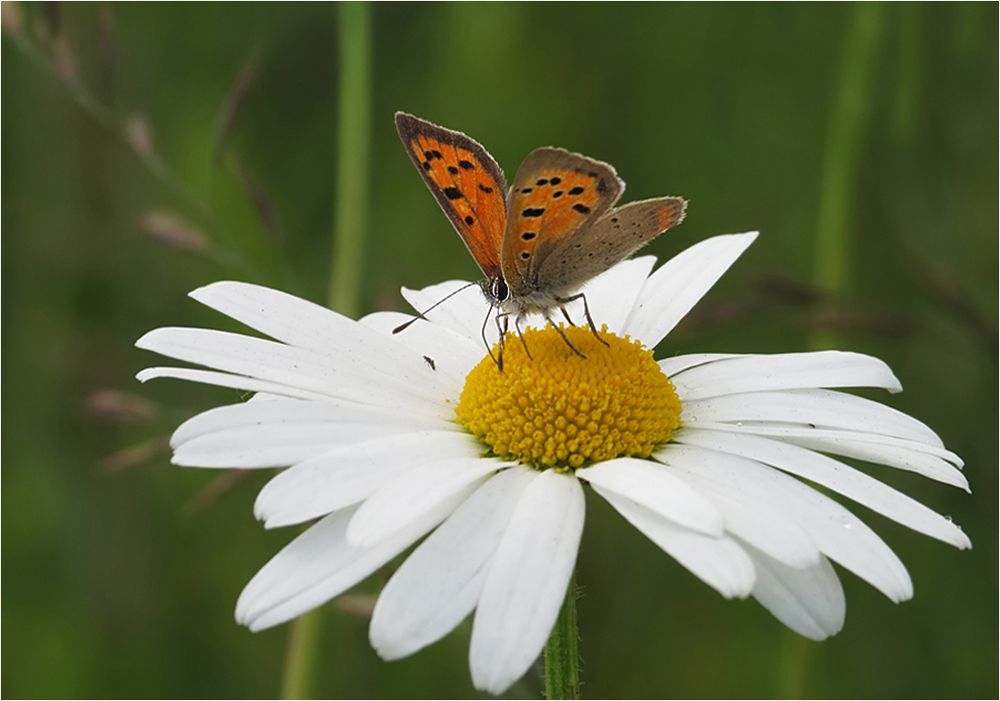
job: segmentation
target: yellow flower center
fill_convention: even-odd
[[[496,456],[519,461],[539,469],[553,467],[563,471],[622,456],[648,457],[656,446],[667,441],[680,422],[681,405],[673,385],[654,360],[652,353],[639,342],[602,330],[600,335],[609,345],[605,346],[585,327],[563,327],[568,338],[587,358],[576,356],[553,327],[526,330],[523,337],[531,355],[530,359],[516,336],[508,335],[503,353],[503,371],[499,370],[488,354],[468,375],[456,409],[456,420],[488,445]]]

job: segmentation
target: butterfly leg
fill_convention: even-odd
[[[522,320],[522,315],[518,314],[515,318],[514,326],[518,336],[520,338],[522,345],[529,360],[534,360],[529,350],[525,339],[521,329],[520,324]]]
[[[583,302],[585,316],[589,326],[593,334],[600,342],[606,346],[610,345],[601,337],[593,320],[585,294],[581,292],[566,298],[555,298],[559,303],[564,304],[581,299]]]
[[[577,325],[573,322],[566,309],[565,306],[560,306],[560,310],[562,314],[571,327]]]
[[[509,318],[510,314],[506,312],[501,313],[497,307],[498,312],[495,317],[495,321],[500,338],[499,343],[497,363],[498,368],[502,373],[503,367],[503,353],[504,353],[506,337],[509,331]]]
[[[559,325],[553,322],[551,318],[546,313],[545,318],[548,324],[550,325],[558,332],[562,339],[573,352],[580,357],[586,359],[586,356],[576,348]]]
[[[502,370],[502,352],[499,358],[494,355],[492,347],[487,338],[486,333],[487,326],[491,315],[495,307],[491,305],[488,310],[483,322],[481,329],[481,337],[493,362]]]

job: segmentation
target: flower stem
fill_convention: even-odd
[[[345,2],[340,5],[340,58],[341,62],[339,108],[337,177],[334,203],[333,246],[328,299],[330,306],[347,315],[354,317],[359,311],[362,253],[367,210],[368,177],[370,76],[370,35],[369,8],[365,2]]]
[[[844,293],[847,277],[847,262],[850,251],[848,228],[853,217],[859,160],[869,113],[876,55],[880,42],[882,8],[877,2],[852,5],[853,13],[846,33],[839,78],[830,113],[825,150],[817,227],[815,282],[834,299]],[[825,331],[815,335],[811,345],[817,349],[828,348],[836,342],[831,333]]]
[[[565,597],[556,622],[544,650],[545,695],[547,699],[579,699],[579,638],[576,611],[576,588],[574,575],[570,580]]]
[[[852,14],[846,32],[836,92],[831,105],[825,149],[816,238],[815,283],[836,301],[846,291],[848,276],[847,263],[851,246],[849,228],[853,216],[860,156],[867,124],[882,22],[880,4],[863,2],[852,6]],[[777,698],[800,698],[804,696],[811,650],[809,641],[793,632],[785,631],[785,639],[778,663]],[[834,348],[839,344],[833,330],[822,328],[811,335],[810,346],[817,350]]]
[[[302,699],[311,698],[317,654],[322,630],[321,608],[301,615],[291,623],[290,627],[281,687],[281,699]]]

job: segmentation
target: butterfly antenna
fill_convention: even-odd
[[[455,290],[433,304],[422,312],[418,312],[417,316],[414,317],[393,329],[391,334],[396,334],[403,331],[415,322],[422,319],[426,320],[425,314],[431,311],[455,295],[471,286],[478,285],[478,282],[470,282]]]

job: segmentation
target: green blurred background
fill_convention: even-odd
[[[975,549],[958,552],[856,507],[909,565],[917,596],[898,607],[844,571],[848,610],[844,632],[821,645],[797,639],[752,601],[728,603],[668,558],[598,501],[591,499],[578,573],[586,697],[996,697],[998,692],[997,355],[997,4],[379,4],[371,6],[370,167],[343,172],[371,185],[367,202],[338,204],[366,215],[360,311],[403,307],[397,288],[476,274],[472,261],[413,170],[395,135],[391,114],[400,108],[469,133],[487,145],[509,174],[532,147],[557,144],[612,162],[630,185],[626,200],[677,193],[690,199],[688,220],[648,248],[663,259],[712,234],[759,229],[762,237],[659,351],[777,352],[832,346],[880,355],[893,367],[907,391],[884,401],[929,423],[966,462],[973,495],[887,468],[865,468],[962,524]],[[293,532],[266,532],[252,519],[251,502],[268,474],[225,474],[170,467],[163,445],[173,426],[196,411],[236,399],[235,392],[162,381],[140,389],[132,375],[156,359],[131,347],[141,333],[161,325],[231,326],[184,295],[212,279],[235,278],[275,285],[320,302],[327,300],[340,151],[342,7],[320,4],[4,4],[2,96],[3,388],[2,690],[4,697],[269,697],[278,694],[288,626],[254,635],[232,622],[239,589]],[[383,664],[367,644],[364,609],[381,584],[377,576],[326,608],[316,694],[337,697],[474,697],[467,668],[468,625],[401,663]],[[538,697],[540,677],[533,671],[509,695]]]

